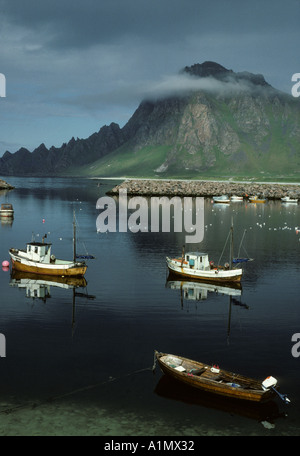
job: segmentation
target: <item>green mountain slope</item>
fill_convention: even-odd
[[[300,114],[299,105],[295,99],[267,88],[267,93],[261,94],[240,93],[229,96],[217,96],[213,94],[196,93],[181,102],[180,114],[173,116],[172,109],[165,120],[162,113],[166,111],[167,100],[160,102],[161,113],[156,102],[151,113],[139,120],[140,125],[147,129],[147,135],[137,129],[132,140],[126,143],[112,153],[96,161],[91,165],[76,170],[83,175],[143,177],[185,178],[210,177],[255,177],[263,179],[283,178],[296,179],[300,178]],[[160,124],[154,127],[152,118],[161,118]]]

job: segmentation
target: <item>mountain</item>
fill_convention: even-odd
[[[232,71],[215,62],[205,62],[183,68],[169,87],[167,93],[154,94],[142,101],[123,129],[114,123],[101,129],[86,139],[73,139],[59,148],[52,147],[48,150],[43,143],[31,153],[23,148],[13,154],[6,152],[0,160],[0,175],[47,175],[110,176],[183,178],[216,177],[247,177],[296,179],[300,177],[300,106],[298,100],[274,88],[259,74]]]
[[[91,163],[118,148],[124,142],[122,132],[120,128],[115,122],[109,126],[103,126],[98,133],[94,133],[88,139],[76,139],[73,137],[68,143],[64,143],[60,148],[52,147],[48,150],[43,143],[32,152],[29,151],[25,148],[21,148],[13,154],[8,151],[6,151],[0,161],[0,175],[28,176],[47,175],[51,176],[60,175],[72,167],[79,167]]]

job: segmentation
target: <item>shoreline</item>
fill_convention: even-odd
[[[2,179],[0,179],[0,190],[11,190],[15,188]]]
[[[196,196],[209,197],[225,195],[231,196],[236,195],[236,196],[251,197],[256,195],[263,198],[276,200],[286,196],[293,198],[300,199],[300,184],[284,183],[241,182],[233,181],[209,181],[168,179],[164,180],[158,179],[132,179],[124,178],[123,182],[112,188],[107,194],[114,195],[118,194],[121,189],[126,189],[128,195],[151,196]]]

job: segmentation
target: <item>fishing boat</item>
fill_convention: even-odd
[[[2,217],[13,218],[14,214],[14,210],[12,204],[8,203],[2,203],[0,209],[0,216]]]
[[[221,203],[226,204],[230,203],[230,198],[226,195],[223,195],[219,196],[214,196],[213,198],[213,202],[216,203]]]
[[[232,195],[230,198],[230,201],[234,202],[238,202],[243,201],[243,196]]]
[[[9,251],[13,269],[18,271],[29,272],[37,274],[61,276],[83,276],[88,268],[84,261],[77,261],[76,248],[76,226],[74,221],[73,224],[73,260],[64,260],[56,258],[56,256],[51,253],[52,244],[45,242],[46,235],[42,238],[42,242],[38,242],[34,241],[27,243],[27,247],[26,250],[11,248]]]
[[[272,400],[277,393],[285,403],[290,402],[286,395],[280,394],[276,389],[277,379],[271,376],[262,381],[224,370],[219,367],[188,359],[181,356],[164,353],[159,352],[155,350],[155,362],[157,361],[163,373],[176,380],[194,388],[221,396],[229,397],[235,399],[260,403]]]
[[[266,201],[267,200],[263,198],[259,198],[258,196],[252,196],[254,197],[249,197],[249,202],[254,203],[265,203]]]
[[[284,203],[298,203],[298,199],[291,198],[288,196],[281,198],[281,201]]]
[[[231,226],[230,235],[231,233],[230,258],[230,262],[226,262],[224,266],[220,265],[215,265],[213,261],[210,261],[207,253],[195,252],[189,252],[185,253],[185,249],[184,245],[181,258],[172,258],[166,257],[167,266],[170,272],[181,277],[189,278],[195,280],[202,280],[208,282],[240,282],[242,277],[243,272],[242,268],[233,267],[233,226]]]

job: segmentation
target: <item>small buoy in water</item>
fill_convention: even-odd
[[[8,271],[9,269],[9,261],[5,260],[2,262],[2,270],[4,271]]]
[[[45,219],[43,219],[42,222],[45,223]]]

